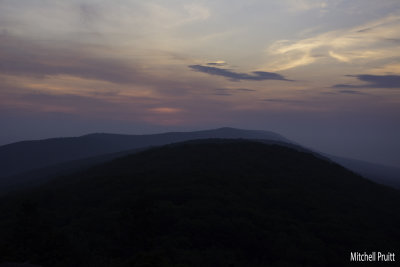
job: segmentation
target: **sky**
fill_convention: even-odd
[[[22,140],[66,136],[76,136],[96,132],[137,134],[208,129],[227,126],[248,129],[270,130],[279,133],[300,144],[327,153],[400,167],[400,0],[282,0],[278,1],[258,0],[113,0],[0,0],[0,145]]]

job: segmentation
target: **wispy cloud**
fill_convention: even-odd
[[[302,12],[316,9],[320,9],[325,10],[328,6],[328,1],[320,0],[284,0],[283,3],[286,4],[289,11],[294,12]]]
[[[158,97],[183,96],[191,93],[199,88],[211,88],[214,82],[203,79],[188,77],[193,75],[188,71],[184,73],[172,70],[158,61],[152,62],[146,61],[146,68],[144,68],[141,59],[123,57],[112,47],[105,45],[78,44],[72,43],[64,44],[58,41],[53,41],[49,43],[34,41],[29,38],[17,36],[6,33],[0,33],[0,87],[4,87],[5,83],[17,85],[32,90],[71,93],[86,95],[87,91],[100,93],[118,90],[123,94]],[[181,65],[181,69],[185,70],[187,65]],[[184,77],[187,79],[180,79],[176,77]]]
[[[253,92],[258,91],[254,89],[244,88],[237,88],[239,89],[235,89],[235,90],[243,92]]]
[[[400,63],[389,63],[389,64],[381,66],[376,67],[369,70],[368,72],[371,73],[379,75],[400,75]]]
[[[214,95],[221,96],[232,96],[233,94],[225,92],[217,92],[215,93],[214,94]]]
[[[216,62],[211,62],[207,63],[207,65],[212,66],[216,66],[220,67],[225,66],[228,64],[224,61],[214,61]]]
[[[358,95],[366,95],[366,93],[361,92],[354,90],[340,90],[339,92],[343,94],[347,94]]]
[[[337,84],[332,87],[341,88],[400,88],[400,75],[371,75],[363,74],[361,75],[348,75],[346,76],[353,77],[354,77],[361,81],[366,82],[366,84],[359,84],[355,85],[349,84]]]
[[[214,89],[214,95],[223,96],[230,96],[234,95],[238,93],[247,93],[254,92],[258,91],[254,89],[242,88],[218,88]]]
[[[7,34],[0,34],[0,62],[0,73],[11,75],[19,75],[39,77],[44,77],[58,75],[70,75],[88,79],[102,80],[117,83],[132,83],[138,80],[139,74],[135,67],[120,60],[93,55],[89,51],[90,47],[72,46],[66,47],[62,45],[55,47],[34,42],[27,39],[23,39]]]
[[[274,98],[269,98],[265,99],[261,99],[261,101],[277,103],[291,103],[293,104],[304,103],[304,101],[293,99]]]
[[[178,108],[166,107],[160,107],[156,108],[148,109],[152,112],[164,114],[170,114],[182,112],[182,110]]]
[[[290,81],[283,76],[277,73],[268,72],[260,71],[255,71],[250,74],[246,73],[241,73],[235,72],[229,69],[224,69],[215,67],[199,65],[191,65],[188,67],[196,71],[201,72],[212,75],[220,76],[228,78],[233,81],[249,80],[254,81],[277,80]]]
[[[170,5],[161,2],[159,3],[149,1],[141,3],[139,2],[143,9],[146,13],[141,15],[141,20],[144,25],[154,27],[153,30],[157,31],[161,29],[169,29],[178,27],[198,21],[203,21],[208,19],[211,15],[211,11],[205,6],[196,3],[192,3],[181,5]]]
[[[285,40],[277,41],[267,49],[268,54],[274,59],[265,67],[274,71],[284,70],[311,64],[326,59],[333,59],[340,62],[351,63],[362,60],[367,62],[384,59],[393,58],[393,55],[400,55],[400,43],[395,40],[400,40],[400,15],[391,15],[386,17],[354,28],[337,30],[328,32],[313,37],[295,41]]]

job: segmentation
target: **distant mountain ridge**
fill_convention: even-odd
[[[18,187],[19,184],[43,181],[52,177],[71,172],[110,160],[114,158],[134,153],[139,149],[145,149],[151,147],[192,140],[214,138],[260,140],[269,143],[277,143],[297,149],[313,153],[332,160],[361,175],[376,182],[400,189],[400,168],[390,167],[314,152],[301,146],[274,132],[257,130],[247,130],[224,127],[210,130],[187,132],[173,132],[145,135],[132,135],[97,133],[76,137],[55,138],[33,141],[24,141],[0,146],[0,189],[11,186]]]

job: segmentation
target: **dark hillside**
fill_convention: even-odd
[[[398,191],[371,182],[346,170],[338,165],[310,154],[281,146],[241,140],[205,140],[176,144],[152,149],[106,163],[77,174],[60,178],[40,188],[0,199],[0,261],[22,262],[27,261],[45,266],[275,266],[337,266],[358,265],[349,262],[351,251],[366,251],[399,252],[400,228],[400,196]]]

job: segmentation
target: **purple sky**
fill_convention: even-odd
[[[396,0],[336,0],[326,1],[314,0],[250,1],[228,0],[165,0],[133,1],[77,0],[64,1],[44,0],[0,0],[0,144],[23,140],[63,136],[75,136],[95,132],[106,132],[139,134],[181,130],[197,130],[226,126],[274,131],[306,146],[328,153],[392,165],[400,166],[400,17],[400,2]]]

